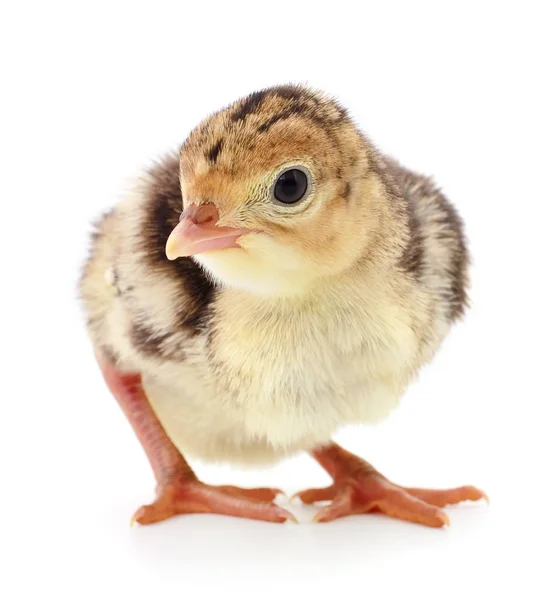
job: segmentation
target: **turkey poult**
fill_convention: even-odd
[[[179,152],[168,156],[139,179],[133,192],[99,221],[79,289],[95,354],[105,379],[143,445],[157,480],[156,501],[138,509],[132,520],[146,525],[182,513],[216,513],[279,522],[295,518],[273,501],[279,490],[206,485],[195,476],[185,457],[250,465],[272,463],[301,451],[309,452],[334,480],[331,487],[300,492],[302,502],[332,501],[316,514],[315,521],[329,521],[346,515],[378,511],[394,517],[440,528],[449,522],[441,506],[486,496],[471,485],[445,491],[397,487],[369,464],[335,444],[330,438],[341,425],[379,421],[395,407],[418,369],[432,358],[454,321],[462,317],[466,304],[467,252],[459,215],[429,179],[410,172],[377,151],[337,102],[321,93],[299,86],[280,86],[253,93],[205,119],[191,133]]]

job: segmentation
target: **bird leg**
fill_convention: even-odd
[[[350,453],[333,442],[329,445],[315,450],[311,454],[333,479],[333,484],[327,488],[306,490],[296,495],[306,504],[322,501],[333,501],[315,515],[314,522],[325,522],[349,515],[376,512],[380,512],[392,517],[433,527],[442,527],[449,524],[448,516],[438,508],[467,500],[487,499],[486,494],[477,488],[470,486],[444,490],[400,487],[392,483],[364,460]]]
[[[157,482],[157,497],[153,503],[139,508],[132,518],[132,523],[148,524],[158,522],[179,514],[196,513],[213,513],[274,522],[282,522],[296,519],[289,513],[272,502],[280,490],[270,488],[244,489],[233,486],[213,486],[201,482],[168,436],[151,406],[143,388],[140,374],[123,372],[119,370],[104,357],[98,354],[97,359],[106,382],[132,426],[149,460]]]

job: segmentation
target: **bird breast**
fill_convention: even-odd
[[[372,422],[382,419],[396,405],[412,373],[420,342],[409,322],[409,315],[390,298],[376,294],[372,301],[363,302],[356,295],[348,301],[306,303],[296,310],[267,306],[249,296],[230,291],[217,298],[213,318],[206,333],[192,339],[185,363],[167,365],[146,382],[147,391],[154,407],[170,436],[182,451],[209,460],[236,460],[243,463],[267,461],[326,442],[340,425],[355,422]]]

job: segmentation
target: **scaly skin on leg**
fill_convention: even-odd
[[[333,479],[333,484],[327,488],[306,490],[296,495],[306,504],[331,500],[331,504],[319,511],[313,519],[317,522],[326,522],[348,515],[375,512],[381,512],[392,517],[433,527],[442,527],[449,524],[448,516],[438,508],[466,500],[487,499],[486,493],[474,487],[468,486],[445,490],[436,490],[400,487],[392,483],[365,461],[343,449],[334,442],[327,446],[313,451],[312,455],[330,475]]]
[[[270,488],[244,489],[233,486],[212,486],[200,482],[188,464],[169,438],[152,408],[142,386],[140,373],[123,373],[98,353],[97,359],[106,382],[132,426],[147,455],[157,482],[157,499],[151,504],[140,507],[132,518],[132,523],[149,524],[164,520],[175,515],[191,513],[213,513],[274,522],[297,521],[292,515],[272,502],[280,490]]]

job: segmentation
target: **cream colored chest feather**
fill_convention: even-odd
[[[408,378],[416,351],[416,340],[409,327],[391,314],[382,318],[375,313],[374,317],[363,307],[333,314],[326,318],[317,310],[290,314],[288,320],[276,312],[269,314],[237,310],[233,318],[219,319],[210,337],[198,342],[187,363],[167,371],[166,379],[152,394],[155,406],[171,435],[182,440],[186,449],[196,452],[195,439],[201,431],[214,437],[260,441],[281,448],[303,448],[328,439],[337,427],[349,422],[374,421],[383,417],[396,405]]]

